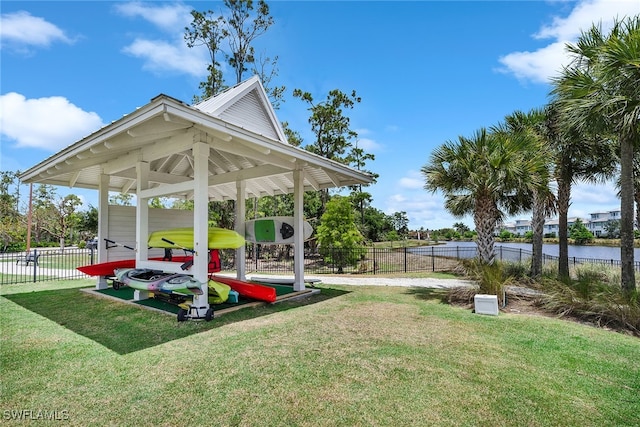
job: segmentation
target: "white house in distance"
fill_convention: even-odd
[[[619,221],[621,218],[621,212],[619,208],[607,211],[590,213],[590,219],[580,219],[587,228],[596,237],[607,236],[606,224],[610,221],[615,220]],[[519,219],[514,222],[500,224],[496,229],[496,235],[505,230],[520,236],[524,236],[528,231],[532,231],[530,220]],[[545,236],[553,235],[554,237],[558,237],[559,227],[559,220],[556,218],[545,220],[544,231]],[[575,217],[567,219],[569,229],[580,218]]]
[[[594,236],[599,237],[607,234],[606,225],[608,222],[614,220],[619,221],[621,218],[621,213],[620,209],[607,211],[590,213],[590,220],[586,224],[587,228],[591,231]]]

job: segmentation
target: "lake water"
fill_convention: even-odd
[[[591,246],[569,245],[568,251],[570,257],[610,260],[620,260],[620,247]],[[522,243],[515,243],[508,242],[504,243],[495,243],[496,249],[501,246],[507,248],[520,249],[532,251],[532,244]],[[559,245],[555,244],[543,244],[543,253],[552,256],[559,256]],[[444,246],[455,247],[455,246],[464,247],[476,247],[476,242],[446,242]],[[634,252],[636,260],[640,260],[640,249],[636,248]]]

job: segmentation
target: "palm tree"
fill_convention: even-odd
[[[612,178],[617,170],[617,156],[613,147],[609,140],[579,132],[561,112],[558,101],[556,100],[545,106],[545,123],[542,129],[552,151],[552,156],[554,160],[554,178],[556,182],[557,190],[556,204],[559,223],[558,237],[559,241],[559,262],[558,275],[559,279],[565,281],[569,279],[568,241],[568,214],[571,198],[571,186],[579,181],[592,183],[605,182]]]
[[[477,234],[478,255],[481,262],[492,265],[494,258],[494,235],[496,224],[507,215],[515,215],[531,208],[532,189],[540,185],[540,172],[544,166],[536,152],[530,138],[526,138],[519,134],[490,133],[482,127],[472,138],[459,137],[457,142],[448,141],[433,152],[427,164],[420,169],[425,179],[425,189],[432,192],[442,191],[445,198],[445,208],[457,218],[472,213]]]
[[[556,212],[555,197],[549,186],[550,182],[552,163],[551,149],[545,133],[546,114],[544,109],[532,109],[527,113],[516,111],[505,118],[505,126],[501,127],[501,131],[512,133],[521,133],[523,137],[531,139],[531,144],[537,145],[538,149],[537,156],[546,163],[545,168],[540,171],[540,187],[533,188],[533,204],[531,225],[533,234],[532,245],[531,277],[539,277],[542,273],[543,243],[545,218]]]
[[[579,131],[598,136],[611,136],[617,141],[619,149],[620,170],[621,226],[621,259],[622,269],[621,280],[623,290],[630,292],[635,290],[634,249],[634,196],[633,169],[634,145],[639,144],[640,90],[640,15],[615,23],[609,35],[603,35],[600,27],[595,25],[588,31],[583,33],[575,45],[568,45],[568,50],[574,57],[573,63],[565,69],[555,83],[554,93],[558,96],[558,101],[563,114]]]

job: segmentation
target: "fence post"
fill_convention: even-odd
[[[93,265],[94,263],[94,248],[92,247],[90,247],[90,265]]]
[[[377,268],[376,252],[377,252],[375,246],[372,246],[373,256],[373,273],[375,276]]]
[[[405,245],[404,250],[404,271],[406,274],[407,270],[407,248]]]
[[[38,264],[37,259],[38,261],[38,256],[37,249],[34,249],[33,254],[33,282],[36,283],[37,281],[37,270]],[[27,258],[29,256],[28,252],[27,254]]]
[[[332,253],[331,260],[331,268],[332,274],[335,274],[335,248],[333,247],[331,247],[331,255]]]
[[[520,248],[519,251],[519,262],[522,262],[522,248]]]
[[[431,254],[432,262],[432,271],[435,272],[435,263],[434,246],[432,246],[432,256]]]

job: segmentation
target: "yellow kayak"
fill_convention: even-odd
[[[164,230],[160,230],[150,233],[147,246],[157,248],[182,248],[193,249],[193,227],[186,228],[176,228]],[[208,249],[235,249],[240,247],[245,244],[245,239],[235,231],[216,227],[210,227],[208,234]]]

